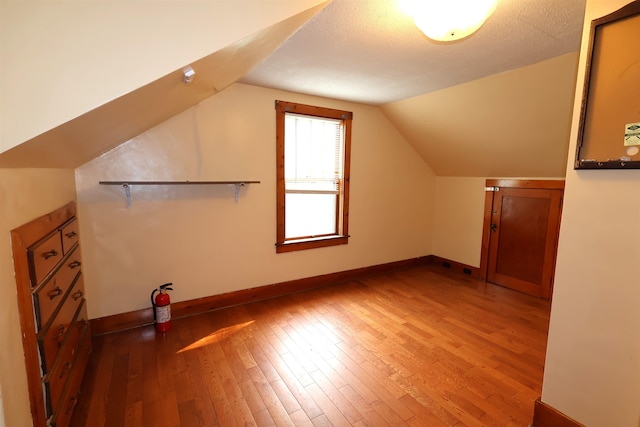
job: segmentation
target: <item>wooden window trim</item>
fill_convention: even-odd
[[[275,104],[276,112],[276,165],[277,221],[276,252],[280,253],[347,244],[349,236],[348,231],[350,164],[352,121],[353,112],[277,100]],[[336,221],[339,225],[337,234],[313,238],[289,240],[285,238],[285,183],[284,174],[285,168],[284,143],[285,113],[297,113],[297,114],[342,120],[344,125],[344,155],[343,178],[340,184],[340,190],[343,194],[337,196],[340,200],[339,207],[336,211]]]

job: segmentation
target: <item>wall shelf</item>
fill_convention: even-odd
[[[122,186],[125,192],[125,196],[127,201],[127,208],[131,207],[131,197],[130,186],[145,186],[152,185],[156,186],[173,185],[233,185],[235,188],[235,202],[238,203],[239,188],[249,184],[258,184],[261,182],[248,180],[242,181],[191,181],[187,180],[185,181],[99,181],[99,185],[115,185]]]

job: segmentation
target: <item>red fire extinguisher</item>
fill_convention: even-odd
[[[174,289],[170,287],[173,283],[167,283],[152,291],[151,296],[151,301],[154,312],[155,327],[157,332],[162,333],[169,331],[171,327],[171,313],[170,298],[168,292],[166,291]],[[160,292],[154,298],[155,292]]]

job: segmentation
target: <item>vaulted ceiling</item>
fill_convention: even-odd
[[[240,80],[245,83],[370,104],[380,105],[420,95],[529,65],[579,49],[586,0],[500,0],[494,13],[477,33],[463,40],[451,43],[438,43],[428,40],[413,23],[413,19],[399,7],[400,2],[393,0],[333,0],[329,5],[313,17],[271,55]]]
[[[259,26],[242,18],[245,12],[258,21],[261,15],[282,13],[275,23],[262,27],[200,59],[190,62],[198,77],[189,87],[182,84],[182,70],[176,68],[138,88],[104,102],[21,143],[1,144],[0,167],[45,167],[74,168],[124,142],[237,81],[257,85],[382,106],[382,110],[438,175],[479,176],[562,176],[564,172],[573,87],[583,20],[585,0],[499,0],[498,9],[478,33],[462,41],[445,45],[432,43],[416,29],[410,18],[399,11],[396,0],[335,0],[328,2],[308,0],[306,5],[273,11],[278,2],[241,1],[225,0],[216,4],[221,26]],[[28,10],[6,8],[3,1],[4,14],[0,14],[3,40],[20,35],[18,19],[41,18]],[[211,16],[212,25],[216,25],[216,16]],[[92,30],[84,28],[88,38]],[[65,46],[51,46],[54,51]]]
[[[146,3],[112,2],[88,3],[0,1],[1,69],[1,113],[0,167],[75,168],[222,90],[236,81],[275,50],[283,42],[327,4],[321,0],[287,0],[271,6],[260,0],[230,0],[207,2],[154,2],[150,10]],[[183,84],[183,67],[190,64],[198,73],[192,85]],[[32,133],[32,128],[45,130],[24,142],[19,139]],[[39,31],[52,39],[48,43],[35,35]],[[59,38],[65,45],[54,43]]]

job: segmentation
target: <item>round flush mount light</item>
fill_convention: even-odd
[[[411,6],[415,24],[427,37],[435,41],[446,42],[458,40],[465,38],[477,31],[493,13],[497,6],[497,0],[414,0]]]

